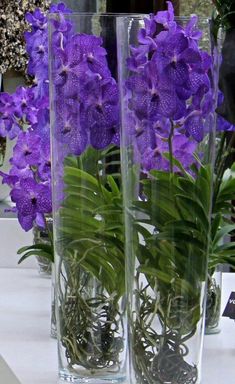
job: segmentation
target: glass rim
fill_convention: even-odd
[[[182,16],[178,15],[174,17],[174,21],[190,21],[193,16],[197,16],[198,20],[198,23],[208,23],[213,19],[209,18],[211,17],[199,16],[195,14],[192,14],[187,16],[183,15]],[[134,19],[138,19],[136,20],[142,19],[142,18],[147,16],[148,18],[152,13],[148,14],[128,14],[123,14],[123,17],[120,13],[120,16],[117,17],[123,20]]]
[[[122,19],[122,20],[135,19],[139,20],[149,16],[152,14],[156,14],[152,12],[148,13],[130,13],[126,12],[122,13],[118,12],[103,12],[105,13],[99,12],[101,13],[95,12],[84,12],[72,11],[72,13],[67,13],[49,12],[47,13],[47,17],[51,18],[57,16],[61,14],[66,18],[81,17],[111,17],[111,16]],[[195,14],[191,14],[187,16],[185,15],[178,15],[174,17],[174,21],[186,21],[190,20],[192,16],[197,16],[198,20],[198,22],[207,23],[211,21],[211,17],[199,16]]]
[[[47,12],[47,17],[50,17],[57,16],[62,14],[64,17],[69,18],[78,16],[81,17],[89,16],[90,17],[111,17],[109,16],[118,17],[137,17],[142,18],[148,16],[149,16],[149,14],[141,13],[132,13],[124,12],[126,13],[114,12],[103,12],[105,13],[99,12],[101,13],[95,12],[79,12],[77,11],[73,12],[72,10],[72,13],[67,13],[59,12],[61,13],[55,12]]]

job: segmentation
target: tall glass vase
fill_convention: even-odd
[[[50,14],[50,62],[52,150],[53,196],[53,210],[54,224],[56,313],[59,363],[59,375],[62,380],[74,382],[99,384],[109,382],[123,382],[126,377],[126,329],[124,245],[124,236],[122,206],[122,197],[120,189],[119,132],[119,101],[116,77],[116,61],[113,53],[116,49],[115,15],[68,14],[60,17],[56,14]]]
[[[204,332],[205,300],[208,255],[210,244],[210,222],[212,187],[212,173],[214,130],[214,85],[213,78],[217,68],[211,57],[200,45],[206,46],[205,41],[209,35],[209,26],[206,20],[199,25],[195,16],[190,19],[175,19],[171,4],[168,2],[168,10],[149,17],[123,17],[118,19],[118,54],[122,117],[122,153],[126,246],[126,275],[128,295],[129,347],[131,374],[130,383],[147,384],[185,384],[200,383],[202,341]],[[207,35],[202,35],[201,30],[207,30]]]

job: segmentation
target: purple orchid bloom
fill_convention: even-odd
[[[0,135],[3,137],[7,137],[11,140],[15,139],[21,130],[21,128],[14,118],[8,118],[0,117]]]
[[[65,150],[67,154],[74,154],[78,156],[85,150],[88,144],[88,133],[86,127],[86,121],[84,113],[77,111],[77,114],[72,115],[67,108],[61,108],[59,103],[58,108],[56,115],[56,140],[60,143],[65,143]]]
[[[169,33],[167,38],[159,44],[158,49],[154,53],[153,57],[154,63],[158,66],[158,70],[171,82],[172,82],[178,86],[184,85],[189,79],[189,75],[190,69],[189,65],[193,62],[197,61],[201,62],[201,56],[196,52],[189,48],[188,39],[180,32],[173,34]]]
[[[51,203],[51,193],[50,186],[45,184],[38,184],[34,179],[30,178],[21,179],[17,188],[13,188],[10,194],[12,200],[16,205],[18,215],[18,219],[23,229],[26,231],[30,230],[33,226],[34,222],[37,218],[40,220],[45,213],[50,213],[52,208]]]
[[[30,32],[26,32],[26,36],[25,37],[27,41],[30,35],[31,36],[33,35],[35,31],[42,30],[46,30],[47,28],[47,17],[37,8],[33,13],[29,12],[27,12],[25,18],[27,22],[31,25],[32,29],[32,31]]]
[[[13,96],[3,92],[3,93],[0,94],[0,134],[3,138],[4,137],[8,136],[10,139],[14,139],[20,131],[20,127],[16,118],[15,115],[16,108]]]
[[[56,18],[54,17],[50,19],[49,18],[49,22],[54,28],[54,32],[52,36],[52,40],[54,49],[55,51],[61,49],[62,45],[65,46],[70,40],[73,34],[73,26],[71,21],[70,21],[66,18],[66,14],[69,14],[73,12],[68,8],[66,6],[63,2],[58,4],[52,4],[50,7],[49,12],[52,13],[56,13],[58,14]]]
[[[147,61],[147,57],[146,57],[149,50],[149,47],[145,45],[144,45],[137,48],[133,47],[130,47],[131,53],[132,51],[132,56],[127,59],[127,65],[130,70],[138,73],[141,67],[144,66]]]
[[[27,123],[31,124],[35,124],[37,121],[37,110],[34,105],[34,93],[32,89],[30,88],[18,87],[16,90],[15,94],[13,96],[13,101],[16,107],[15,108],[15,115],[16,117],[21,119],[23,118]]]
[[[0,170],[0,175],[2,178],[2,184],[6,184],[12,188],[17,183],[19,179],[18,176],[14,175],[10,175],[9,173],[9,175],[1,171]]]
[[[196,15],[191,15],[191,17],[189,21],[183,31],[184,35],[189,39],[190,45],[193,49],[197,48],[198,46],[198,42],[202,37],[202,31],[201,31],[197,28],[198,20],[198,16]]]
[[[106,56],[107,54],[106,50],[102,46],[103,41],[102,38],[94,35],[80,34],[75,34],[69,43],[66,47],[66,51],[69,57],[70,62],[73,66],[77,65],[81,62],[86,62],[88,66],[93,72],[98,73],[102,70],[101,66],[103,65],[107,66]]]
[[[146,53],[150,51],[156,47],[156,43],[154,38],[155,38],[157,26],[155,21],[154,19],[154,15],[152,14],[151,13],[148,19],[147,16],[144,20],[145,27],[140,29],[139,33],[138,34],[138,42],[143,45],[145,52]],[[131,47],[131,49],[134,49],[134,47]]]
[[[154,16],[154,20],[159,24],[162,24],[165,29],[175,29],[176,25],[176,23],[174,20],[174,9],[172,3],[169,1],[167,1],[168,9],[167,11],[160,11]]]
[[[32,126],[33,130],[33,132],[39,136],[40,136],[41,140],[41,146],[48,145],[50,142],[50,121],[49,112],[48,108],[39,108],[37,112],[37,122],[36,124]]]
[[[73,12],[62,2],[58,4],[51,4],[50,9],[50,13],[59,13],[66,14],[70,14]]]
[[[157,140],[154,129],[152,124],[146,120],[142,120],[144,121],[137,121],[135,127],[136,143],[140,153],[144,154],[148,149],[155,149],[157,144],[156,145]]]
[[[143,119],[147,118],[153,120],[158,119],[159,115],[170,118],[177,119],[181,118],[185,112],[185,103],[178,98],[175,88],[164,78],[160,76],[154,62],[150,62],[146,64],[141,76],[140,74],[132,76],[127,82],[127,87],[133,94],[133,98],[130,102],[130,108],[134,110],[139,119]]]
[[[14,104],[12,95],[10,95],[7,93],[2,92],[0,95],[0,113],[4,115],[9,116],[11,115],[13,110],[14,110],[15,105]]]
[[[32,166],[36,166],[39,164],[40,160],[40,146],[41,138],[32,131],[28,131],[26,132],[21,132],[18,136],[18,138],[17,143],[13,149],[13,157],[11,161],[11,162],[19,168],[24,168],[28,165]]]
[[[32,44],[28,45],[27,43],[27,50],[30,55],[28,66],[28,74],[32,76],[36,75],[36,74],[42,79],[48,79],[48,39],[47,35],[40,30],[39,30],[35,32],[35,33],[32,37]]]
[[[117,85],[114,81],[103,83],[98,81],[95,85],[94,93],[89,95],[85,100],[85,104],[87,108],[87,114],[88,124],[91,128],[96,127],[101,130],[100,131],[101,136],[103,131],[107,131],[105,130],[111,129],[118,124],[119,120],[119,108],[118,101],[119,101]]]
[[[0,171],[0,174],[2,178],[2,182],[3,184],[7,184],[10,188],[12,188],[18,183],[21,178],[32,178],[34,175],[33,171],[31,170],[29,166],[20,169],[14,165],[10,168],[9,174],[3,173],[5,172]]]
[[[204,134],[204,127],[203,120],[202,116],[200,112],[193,114],[186,119],[186,121],[184,125],[185,132],[188,137],[192,136],[197,142],[201,142],[203,140]]]

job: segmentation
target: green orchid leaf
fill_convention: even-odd
[[[21,254],[27,251],[32,250],[42,250],[48,253],[50,253],[54,250],[53,249],[52,245],[47,244],[43,244],[39,243],[40,244],[36,244],[28,246],[20,247],[22,248],[18,249],[17,254]]]
[[[212,219],[211,228],[211,241],[213,242],[218,231],[221,227],[222,223],[222,217],[221,213],[217,213],[219,214],[216,214],[214,218]]]
[[[216,244],[217,244],[227,235],[234,231],[235,231],[235,224],[230,224],[232,225],[226,225],[222,226],[222,228],[218,230],[215,236],[213,241],[213,245]]]
[[[174,277],[170,276],[169,275],[169,274],[151,267],[144,266],[140,266],[138,269],[138,271],[145,274],[146,275],[150,275],[151,277],[155,277],[159,279],[161,281],[165,283],[170,285],[174,281]]]
[[[112,193],[120,198],[120,189],[114,179],[113,176],[109,175],[107,177],[107,181],[109,185],[111,188]]]
[[[182,218],[186,216],[191,217],[189,216],[194,217],[194,219],[198,222],[198,226],[201,230],[205,229],[204,230],[207,234],[209,230],[209,225],[208,216],[209,212],[204,209],[199,203],[192,198],[186,195],[178,194],[180,195],[176,195],[176,202]]]
[[[25,252],[24,251],[24,255],[19,259],[18,264],[20,264],[29,257],[34,256],[36,256],[43,257],[52,262],[54,261],[54,259],[53,254],[44,251],[42,250],[36,249],[31,251]]]

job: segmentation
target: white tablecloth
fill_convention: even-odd
[[[219,334],[211,335],[206,335],[204,340],[203,363],[202,367],[203,379],[202,384],[235,384],[235,322],[229,318],[221,317],[221,331]],[[222,301],[221,308],[223,312],[229,298],[231,291],[235,291],[235,273],[223,273],[222,292]]]
[[[50,316],[51,292],[50,279],[40,277],[35,269],[3,268],[0,271],[0,352],[8,364],[18,377],[22,384],[53,384],[57,383],[57,350],[56,341],[50,337]],[[203,377],[202,384],[231,384],[235,383],[235,322],[227,318],[221,318],[221,332],[216,335],[211,335],[205,336],[204,350],[203,355]],[[231,291],[235,289],[235,274],[223,273],[223,288],[222,311]],[[8,384],[2,382],[0,377],[0,384]]]
[[[0,269],[0,353],[19,379],[22,384],[55,384],[57,381],[57,348],[56,341],[50,337],[50,327],[51,281],[47,278],[43,278],[39,276],[36,269]],[[2,383],[0,377],[0,384],[8,384]]]

